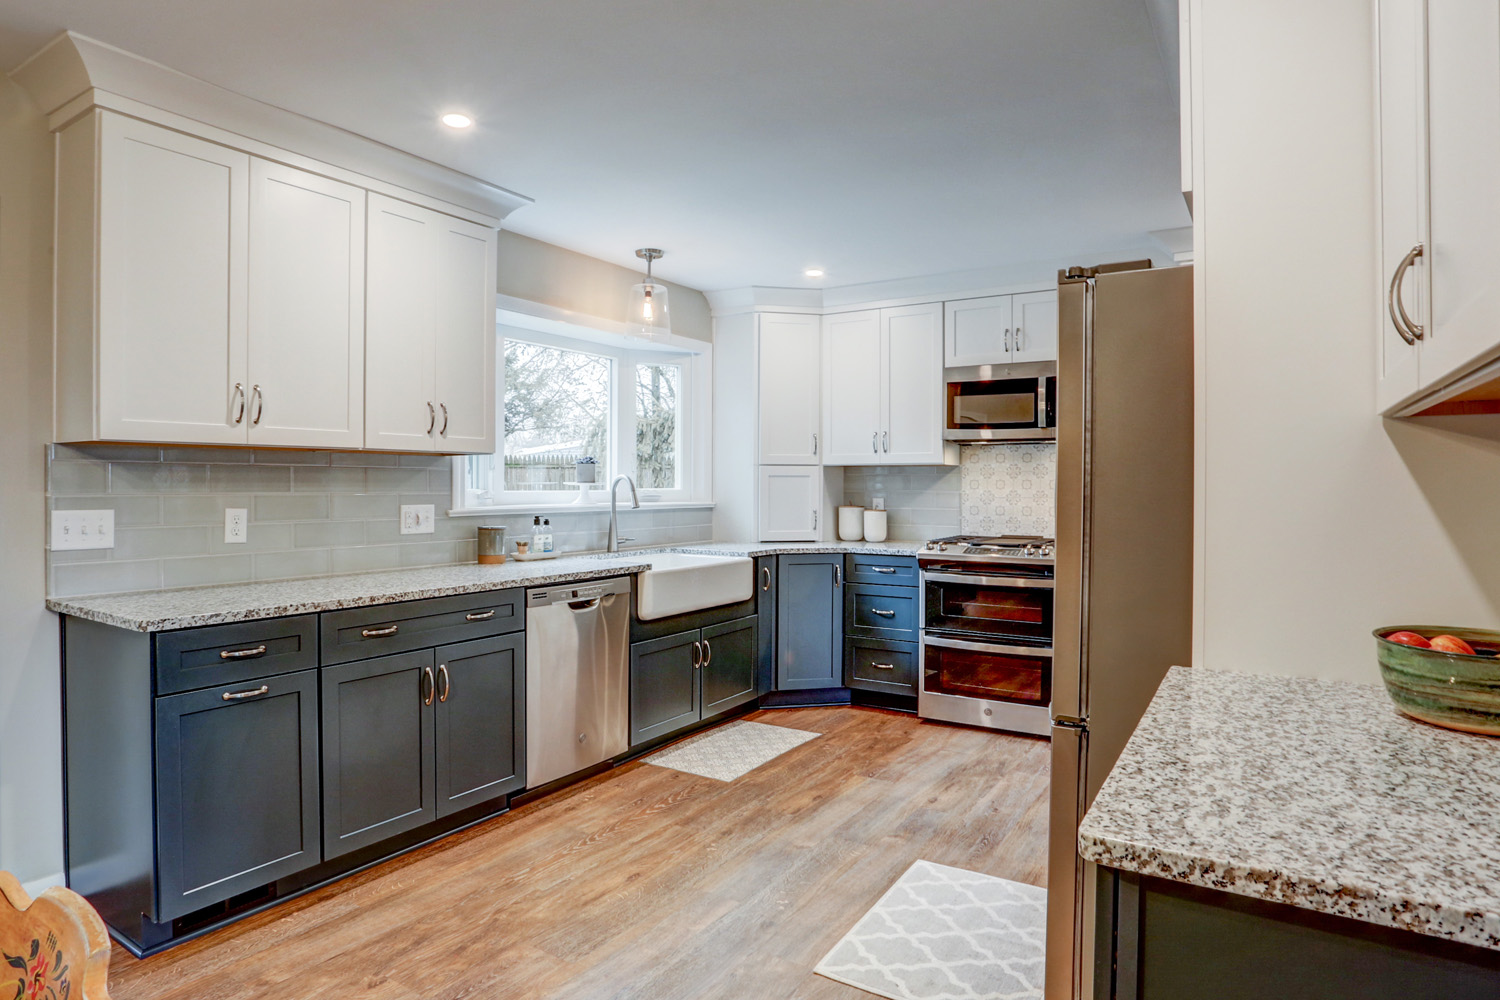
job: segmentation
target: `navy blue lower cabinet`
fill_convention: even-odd
[[[706,719],[754,700],[757,696],[758,618],[754,616],[703,628],[701,634],[704,645],[704,661],[700,667],[701,717]]]
[[[777,556],[761,556],[756,559],[756,582],[755,605],[757,620],[757,694],[765,694],[773,690],[775,685],[776,642],[776,583]]]
[[[693,630],[633,644],[630,657],[630,742],[632,746],[643,744],[696,723],[701,718],[699,697],[701,646],[701,631]]]
[[[317,670],[307,670],[155,699],[159,923],[166,921],[312,867],[321,861],[318,764]]]
[[[427,649],[321,668],[324,856],[329,860],[418,827],[436,818],[435,761],[435,705],[437,697],[434,650]]]
[[[855,689],[904,696],[915,696],[917,692],[918,643],[858,637],[851,637],[846,640],[845,671],[845,686]]]
[[[918,637],[918,589],[912,587],[851,584],[846,586],[845,609],[847,633],[851,636],[891,639],[901,641],[916,641]]]
[[[844,584],[842,555],[801,554],[778,556],[776,615],[777,670],[776,687],[780,691],[821,689],[841,687],[843,683]]]
[[[519,790],[525,786],[525,633],[513,634],[449,645],[437,648],[435,757],[436,809],[439,818]]]

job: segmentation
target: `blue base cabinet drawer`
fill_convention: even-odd
[[[854,689],[900,695],[917,695],[918,643],[849,637],[846,641],[844,685]]]
[[[846,631],[849,636],[880,638],[902,641],[916,641],[918,626],[918,592],[917,588],[879,586],[864,584],[851,584],[846,587],[845,604]]]
[[[848,554],[846,558],[845,572],[850,583],[861,584],[891,585],[913,587],[919,584],[918,564],[914,557],[855,554]]]

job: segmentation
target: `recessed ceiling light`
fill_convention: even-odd
[[[455,129],[463,129],[468,128],[473,125],[473,119],[467,115],[455,112],[443,114],[440,119],[443,124]]]
[[[823,268],[812,267],[804,270],[804,276],[808,278],[820,278],[824,277],[826,272]]]

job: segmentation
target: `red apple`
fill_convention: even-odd
[[[1476,655],[1472,646],[1462,639],[1452,635],[1444,634],[1433,638],[1430,642],[1431,648],[1448,653],[1453,653],[1469,655]]]
[[[1420,648],[1429,648],[1432,644],[1425,637],[1410,631],[1397,631],[1384,636],[1387,641]]]

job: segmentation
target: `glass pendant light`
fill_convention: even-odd
[[[644,248],[636,250],[636,256],[646,261],[647,269],[645,281],[632,286],[626,320],[627,332],[633,336],[652,338],[664,336],[670,333],[668,290],[666,286],[652,281],[651,272],[652,262],[664,255],[663,250],[652,248]]]

